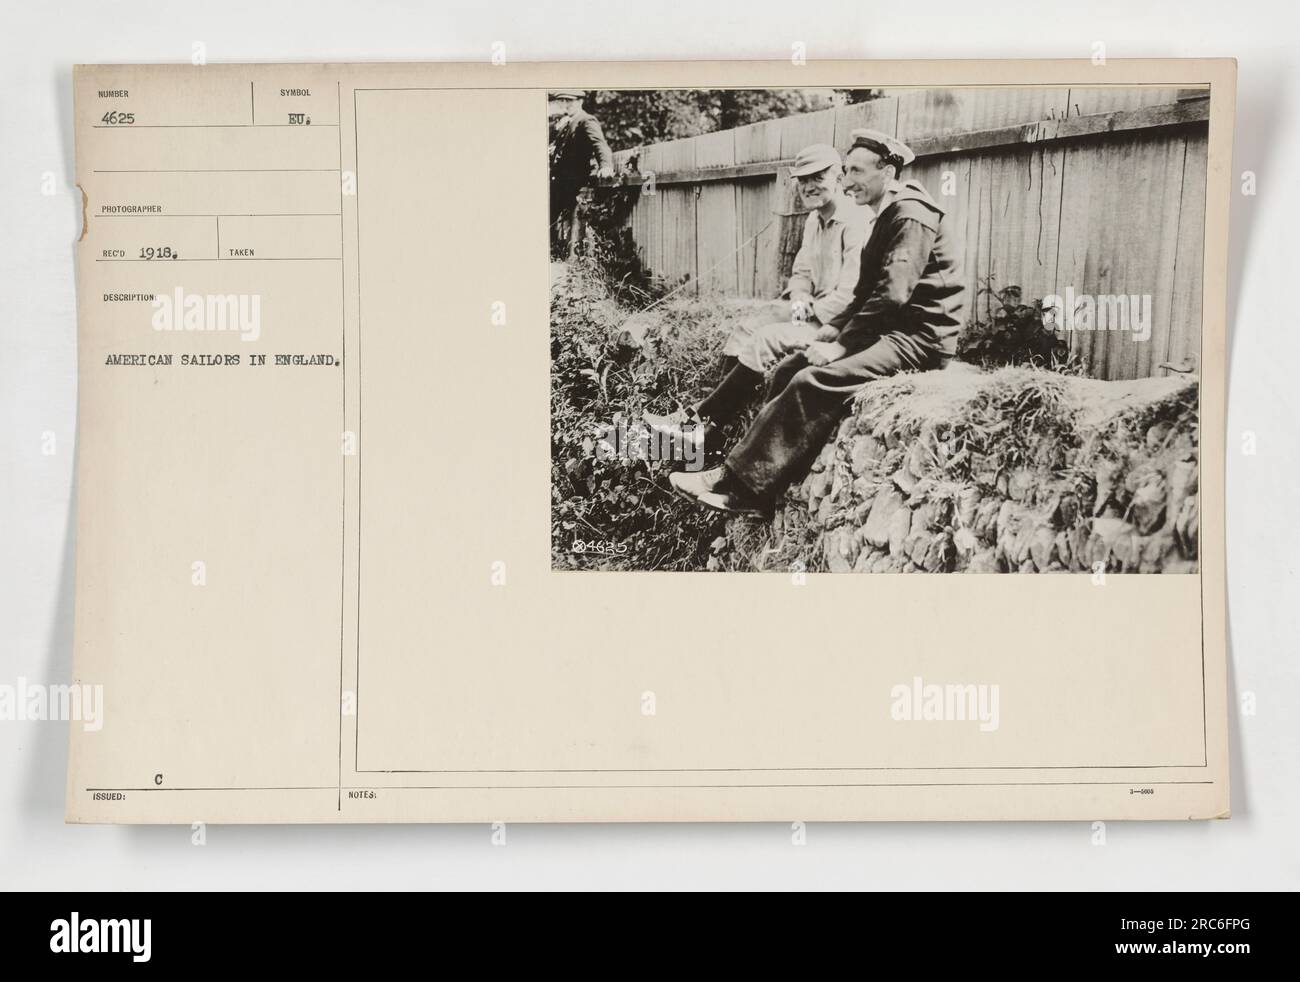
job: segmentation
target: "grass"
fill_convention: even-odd
[[[754,306],[676,295],[636,318],[646,327],[642,346],[632,347],[620,340],[621,329],[635,314],[615,300],[608,284],[594,263],[581,262],[553,266],[551,307],[552,561],[560,569],[717,570],[732,568],[725,516],[696,507],[672,494],[666,481],[674,463],[620,458],[596,459],[594,448],[598,427],[620,420],[639,421],[643,411],[666,412],[701,397],[718,381],[721,373],[721,349],[732,326]],[[622,551],[612,556],[573,552],[574,541],[612,543]]]

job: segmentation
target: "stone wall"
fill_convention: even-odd
[[[898,376],[869,386],[800,485],[790,488],[760,549],[752,549],[754,567],[867,572],[1055,572],[1059,571],[1192,572],[1198,571],[1198,379],[1189,375],[1110,382],[1027,368],[1006,368],[991,372],[958,365],[943,371]],[[741,542],[754,535],[737,529]]]

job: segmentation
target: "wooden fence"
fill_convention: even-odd
[[[965,247],[965,269],[975,318],[988,318],[990,300],[975,293],[991,276],[994,287],[1019,285],[1027,299],[1058,295],[1149,295],[1152,299],[1152,337],[1143,344],[1129,331],[1073,331],[1067,337],[1094,376],[1119,380],[1161,374],[1162,363],[1199,368],[1202,257],[1207,155],[1208,100],[1204,91],[1148,87],[1048,88],[1028,87],[912,90],[870,102],[780,119],[615,153],[620,171],[635,158],[637,172],[608,183],[645,184],[652,172],[654,193],[640,193],[627,223],[647,268],[672,283],[689,281],[688,291],[745,297],[775,297],[789,272],[790,246],[802,224],[788,180],[788,166],[800,147],[816,142],[847,148],[850,130],[869,126],[906,140],[919,156],[904,176],[919,180],[948,212],[951,231]]]

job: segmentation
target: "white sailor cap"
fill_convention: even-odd
[[[884,132],[872,129],[855,129],[851,131],[852,142],[850,148],[863,147],[870,150],[899,167],[905,166],[915,160],[915,153],[905,143]]]

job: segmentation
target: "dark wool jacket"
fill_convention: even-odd
[[[600,168],[612,167],[612,153],[604,138],[599,122],[585,111],[580,110],[572,116],[560,121],[550,150],[551,160],[550,176],[552,183],[574,187],[580,187],[586,184],[591,175],[593,157]]]
[[[861,268],[850,317],[838,340],[851,353],[861,351],[885,334],[905,334],[915,344],[938,355],[945,361],[955,354],[957,335],[963,325],[967,302],[960,246],[952,240],[942,209],[917,181],[896,182],[886,193],[861,256]]]

